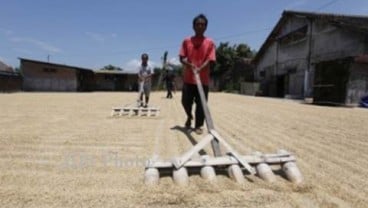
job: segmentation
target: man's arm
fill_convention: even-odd
[[[198,67],[196,67],[196,66],[189,62],[187,58],[183,56],[180,56],[180,62],[185,66],[193,69]]]
[[[206,66],[212,67],[210,66],[216,62],[212,60],[206,60],[201,66],[196,69],[199,71],[203,70],[201,69],[208,67]]]
[[[144,78],[141,72],[141,69],[138,73],[138,81],[140,82],[144,81]]]

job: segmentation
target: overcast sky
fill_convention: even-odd
[[[206,35],[214,39],[215,43],[228,42],[232,45],[234,44],[247,43],[253,50],[258,50],[281,16],[282,12],[287,10],[362,15],[368,15],[368,0],[354,0],[350,1],[338,0],[237,0],[135,0],[128,1],[114,0],[0,0],[0,60],[14,67],[19,66],[19,57],[43,61],[47,61],[86,68],[97,69],[109,64],[120,67],[127,71],[135,71],[139,62],[140,54],[146,51],[150,56],[151,65],[161,66],[161,58],[166,50],[169,52],[169,58],[173,63],[177,62],[179,48],[183,38],[193,34],[192,25],[193,17],[200,13],[204,14],[210,19]]]

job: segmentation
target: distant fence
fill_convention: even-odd
[[[260,92],[260,84],[257,82],[244,82],[240,83],[240,94],[251,95],[258,95]]]

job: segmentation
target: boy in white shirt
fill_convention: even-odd
[[[148,106],[150,91],[151,91],[152,79],[153,71],[151,67],[151,66],[148,65],[148,58],[149,60],[148,54],[144,53],[141,56],[141,65],[139,68],[138,76],[139,84],[139,105],[142,107],[146,107]],[[143,101],[143,95],[145,95],[145,104]]]

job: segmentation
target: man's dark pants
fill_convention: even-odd
[[[192,110],[193,102],[197,103],[196,104],[195,115],[195,128],[201,127],[203,126],[205,117],[199,93],[197,87],[197,85],[193,84],[184,83],[183,85],[182,94],[182,104],[187,115],[187,119],[191,119],[193,118],[192,114]],[[208,97],[208,93],[209,89],[207,85],[203,85],[204,94],[205,94],[206,100],[207,102]]]

